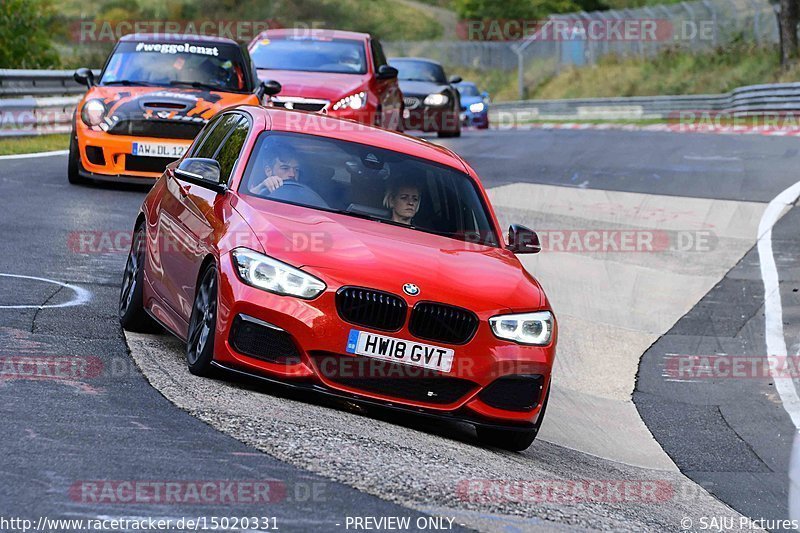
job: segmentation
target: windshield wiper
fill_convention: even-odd
[[[164,86],[162,85],[143,81],[121,80],[110,81],[102,82],[102,85],[119,85],[130,86],[134,85],[153,86]]]
[[[186,81],[180,81],[174,80],[168,83],[171,86],[190,86],[196,88],[203,88],[211,90],[228,90],[224,87],[219,85],[209,84],[201,82],[195,81],[190,82]]]
[[[414,226],[407,224],[396,222],[393,220],[370,214],[361,211],[349,210],[334,210],[335,213],[354,217],[403,227],[410,228],[414,228]]]

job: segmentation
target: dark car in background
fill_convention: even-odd
[[[476,127],[480,129],[487,129],[489,125],[488,113],[490,100],[488,92],[479,90],[475,83],[468,81],[463,81],[455,85],[460,95],[461,103],[461,120],[462,126],[469,126]]]
[[[250,43],[249,50],[260,78],[278,81],[283,87],[280,97],[272,98],[273,106],[293,110],[316,112],[395,130],[401,129],[402,96],[398,85],[396,69],[388,65],[380,42],[369,34],[336,30],[274,29],[262,33]]]
[[[418,58],[390,58],[389,63],[398,70],[398,76],[404,104],[403,125],[405,130],[421,130],[425,132],[436,132],[439,137],[458,137],[461,133],[460,106],[460,96],[454,85],[461,81],[461,77],[453,76],[448,79],[441,64],[430,59]]]

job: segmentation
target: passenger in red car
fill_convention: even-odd
[[[384,206],[391,210],[392,221],[410,225],[420,206],[421,195],[418,186],[412,183],[401,183],[392,184],[384,197]]]
[[[273,192],[282,186],[285,180],[298,180],[300,173],[300,166],[298,154],[291,147],[285,146],[276,146],[271,151],[264,169],[266,177],[262,182],[253,187],[252,192],[256,194],[262,194],[266,192]]]

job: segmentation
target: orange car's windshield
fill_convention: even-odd
[[[238,192],[268,199],[409,228],[465,241],[491,246],[498,246],[498,239],[489,213],[476,184],[468,175],[449,167],[401,153],[346,141],[309,135],[272,132],[262,134],[254,148]]]
[[[139,41],[121,42],[110,57],[100,81],[100,85],[150,85],[188,87],[237,92],[247,91],[243,54],[237,46],[213,42],[203,43]]]

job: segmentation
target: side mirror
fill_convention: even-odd
[[[269,96],[273,96],[279,93],[283,89],[280,83],[274,80],[267,80],[260,83],[263,89],[263,93]]]
[[[73,75],[74,80],[81,85],[85,85],[90,89],[94,84],[94,75],[91,69],[83,67],[76,70]]]
[[[461,82],[462,80],[463,82],[462,77],[455,75],[454,75],[449,78],[449,83],[452,84],[456,84]]]
[[[508,236],[509,245],[508,249],[514,253],[519,254],[527,254],[538,253],[541,251],[541,247],[538,235],[532,230],[523,226],[514,224],[509,227]]]
[[[220,164],[215,159],[201,158],[187,158],[182,160],[175,170],[176,176],[186,181],[215,191],[220,194],[226,190],[226,185],[220,182],[221,174]]]
[[[397,77],[399,72],[396,68],[389,65],[382,65],[378,68],[377,75],[377,79],[392,79]]]
[[[484,100],[488,100],[489,98],[489,93],[486,91],[482,91],[480,95]]]

